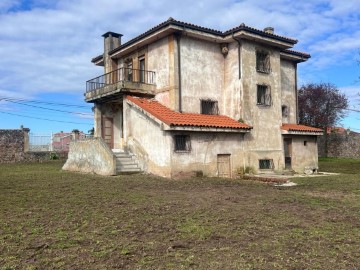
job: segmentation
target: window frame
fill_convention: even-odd
[[[288,118],[290,113],[289,111],[289,107],[286,105],[282,105],[281,109],[282,107],[282,118]]]
[[[256,50],[256,68],[257,72],[268,74],[271,72],[270,54],[268,51],[262,50]]]
[[[146,63],[145,56],[142,56],[138,58],[139,64],[139,82],[144,83],[145,83],[146,80],[145,75],[146,67]]]
[[[127,80],[131,82],[132,82],[134,78],[133,75],[133,61],[131,60],[127,62],[126,65],[127,73],[126,71],[127,76]]]
[[[200,112],[201,114],[210,115],[219,115],[218,101],[217,100],[207,99],[200,99]]]
[[[256,101],[258,106],[270,107],[272,104],[271,90],[269,85],[263,84],[257,84],[257,99]]]
[[[274,168],[274,166],[273,159],[263,158],[265,159],[259,159],[259,170],[273,170]],[[261,165],[266,165],[268,166],[263,166]],[[264,164],[267,163],[269,164]]]
[[[173,136],[174,148],[174,152],[179,153],[187,153],[191,152],[191,142],[190,135],[184,134],[177,134]]]

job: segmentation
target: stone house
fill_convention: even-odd
[[[322,130],[297,124],[297,64],[309,60],[310,54],[289,50],[296,44],[297,40],[275,34],[270,26],[261,31],[244,24],[224,32],[170,19],[121,45],[121,35],[110,31],[104,34],[104,53],[92,59],[93,64],[104,67],[104,74],[86,82],[85,102],[94,103],[95,140],[74,143],[64,169],[86,171],[104,174],[115,174],[124,170],[130,158],[135,169],[167,177],[200,173],[209,176],[234,177],[238,171],[250,168],[258,173],[291,169],[300,172],[314,172],[318,169],[317,136],[322,134]]]

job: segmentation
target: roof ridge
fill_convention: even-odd
[[[246,30],[255,33],[270,37],[277,39],[284,40],[293,44],[297,44],[298,40],[291,38],[271,33],[268,33],[263,30],[247,26],[243,23],[238,26],[225,31],[222,31],[201,26],[177,20],[171,17],[170,16],[168,20],[164,21],[132,39],[128,41],[109,52],[109,54],[115,53],[122,48],[127,46],[131,44],[153,32],[165,26],[168,26],[172,24],[182,27],[188,27],[193,29],[210,33],[223,37],[231,33],[241,30]]]

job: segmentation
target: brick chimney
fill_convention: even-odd
[[[116,64],[110,57],[108,53],[121,45],[121,40],[122,34],[120,34],[112,32],[107,32],[101,36],[104,37],[104,63],[105,73],[111,72],[112,70],[116,69]]]

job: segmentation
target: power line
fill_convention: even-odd
[[[28,104],[24,104],[20,102],[9,100],[6,101],[10,102],[26,106],[37,108],[48,110],[60,112],[63,112],[72,114],[87,115],[87,116],[92,115],[91,113],[87,113],[75,112],[68,111],[55,109],[47,108],[39,106],[32,105]]]
[[[41,118],[28,116],[17,114],[6,112],[4,112],[0,111],[0,113],[11,115],[23,117],[28,118],[36,119],[41,120],[54,122],[69,123],[73,124],[88,125],[93,126],[93,124],[84,123],[72,122],[68,121],[52,120],[54,119]]]
[[[55,105],[59,105],[69,107],[90,108],[88,107],[90,106],[80,105],[72,104],[58,103],[54,102],[50,102],[35,100],[30,100],[14,98],[4,97],[0,97],[0,101],[3,100],[8,101],[12,100],[21,102],[25,102],[29,103],[29,102],[33,103],[44,104]]]

